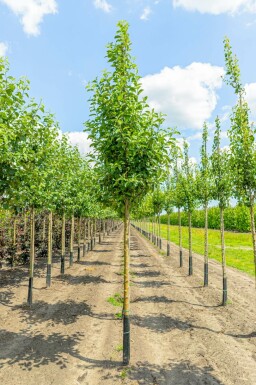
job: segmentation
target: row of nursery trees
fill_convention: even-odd
[[[208,154],[207,147],[208,131],[205,123],[203,134],[203,143],[201,151],[202,161],[198,169],[189,161],[188,146],[184,141],[183,154],[178,148],[174,136],[175,130],[162,128],[164,117],[150,108],[143,93],[137,67],[131,55],[131,43],[128,31],[129,27],[127,22],[120,20],[114,42],[108,45],[106,57],[109,65],[109,70],[103,72],[102,76],[92,81],[87,87],[90,94],[90,118],[85,124],[85,128],[91,141],[92,152],[90,162],[82,157],[77,150],[69,145],[66,137],[59,137],[58,127],[52,115],[46,113],[42,104],[38,105],[28,97],[29,84],[24,79],[17,81],[9,76],[6,62],[1,61],[0,83],[1,91],[0,124],[1,156],[0,165],[1,169],[0,194],[2,207],[14,212],[28,210],[31,214],[31,229],[30,282],[29,301],[32,294],[32,288],[34,257],[34,210],[47,210],[49,215],[49,228],[51,228],[51,213],[56,212],[61,216],[64,223],[66,217],[105,217],[102,207],[110,207],[124,220],[124,292],[123,315],[123,362],[126,366],[130,360],[130,287],[129,282],[130,260],[129,239],[130,215],[137,217],[150,217],[152,212],[160,214],[163,208],[169,213],[173,207],[186,209],[191,225],[191,216],[198,202],[204,205],[206,218],[206,236],[205,283],[208,275],[207,250],[207,209],[211,199],[218,200],[221,211],[221,219],[223,254],[223,304],[225,304],[227,285],[225,269],[224,226],[223,213],[232,194],[249,206],[251,211],[253,243],[255,253],[254,202],[256,166],[254,132],[249,124],[248,107],[245,101],[237,61],[232,53],[229,41],[225,39],[225,53],[227,72],[226,80],[234,89],[238,97],[238,103],[233,110],[232,123],[229,134],[231,143],[229,152],[222,150],[220,144],[220,120],[216,118],[216,129],[212,154]],[[190,244],[189,275],[193,272],[190,227]],[[152,192],[153,212],[150,208],[148,194]],[[160,198],[164,193],[166,198],[164,207]]]
[[[108,45],[107,58],[112,71],[105,71],[100,79],[96,79],[87,86],[92,95],[90,102],[90,118],[86,124],[86,130],[89,134],[94,152],[93,158],[103,200],[110,202],[115,209],[123,213],[124,223],[124,295],[123,318],[123,363],[128,364],[130,357],[130,318],[129,265],[130,261],[129,246],[129,236],[130,214],[135,218],[150,217],[153,213],[159,216],[163,209],[169,214],[175,206],[179,212],[183,208],[187,211],[189,220],[189,276],[193,273],[191,217],[197,205],[202,204],[205,210],[205,257],[204,278],[205,286],[208,286],[208,235],[207,228],[208,208],[211,200],[218,200],[220,212],[223,277],[223,306],[227,301],[227,283],[224,236],[224,212],[232,195],[250,208],[254,256],[256,256],[254,214],[254,205],[256,185],[256,161],[255,132],[249,121],[249,112],[240,76],[240,72],[237,60],[232,51],[229,40],[225,38],[224,45],[226,68],[226,83],[233,87],[238,100],[231,117],[231,126],[229,131],[230,145],[229,152],[221,147],[221,133],[220,120],[217,116],[212,152],[208,154],[208,130],[206,122],[203,129],[203,141],[201,149],[201,164],[197,167],[189,160],[188,145],[185,140],[181,150],[174,137],[177,132],[169,128],[165,130],[161,128],[165,118],[149,108],[146,97],[142,95],[141,83],[137,68],[131,56],[131,46],[127,22],[119,22],[115,42]],[[179,258],[182,266],[182,247]],[[164,205],[160,199],[164,195]]]
[[[98,231],[106,232],[105,223],[101,222],[96,223],[96,218],[105,218],[114,214],[111,210],[104,208],[97,198],[98,193],[95,173],[88,160],[80,154],[77,148],[70,145],[66,136],[61,134],[53,115],[47,112],[43,104],[37,102],[29,96],[29,82],[25,79],[16,79],[9,75],[9,66],[6,59],[0,58],[0,146],[1,150],[0,165],[0,200],[1,208],[0,218],[1,224],[12,221],[12,245],[16,252],[18,245],[29,237],[30,260],[28,294],[28,304],[32,305],[32,300],[35,254],[35,220],[40,215],[42,219],[45,233],[47,227],[47,271],[46,278],[47,286],[51,285],[51,276],[53,236],[53,218],[57,221],[61,219],[61,274],[65,273],[66,237],[66,229],[69,228],[70,265],[73,263],[74,238],[76,228],[76,243],[80,246],[81,239],[95,239],[96,225],[98,225]],[[1,247],[4,243],[5,231],[1,228]],[[17,230],[22,228],[22,239]],[[78,261],[80,257],[80,247],[78,248]]]
[[[160,238],[160,215],[164,210],[167,214],[167,255],[170,255],[170,214],[176,207],[178,214],[180,257],[180,266],[183,266],[181,223],[181,210],[186,211],[189,233],[189,261],[188,274],[193,275],[192,234],[192,217],[195,210],[200,206],[204,208],[205,237],[204,242],[204,286],[208,286],[208,213],[209,205],[213,200],[218,203],[220,216],[221,248],[223,280],[223,287],[222,304],[227,305],[227,281],[224,230],[224,214],[232,197],[237,199],[239,204],[247,206],[250,212],[250,220],[255,268],[255,278],[256,276],[256,253],[255,216],[254,212],[256,185],[256,160],[255,129],[249,120],[249,111],[240,77],[240,71],[237,59],[232,52],[229,40],[225,38],[224,43],[226,70],[226,83],[232,86],[237,96],[237,102],[232,111],[230,128],[228,132],[230,143],[228,148],[221,148],[221,123],[218,116],[215,121],[215,130],[211,153],[208,149],[208,128],[206,122],[203,126],[200,163],[198,165],[189,158],[188,143],[184,140],[182,146],[172,149],[170,161],[165,181],[153,192],[144,198],[140,208],[140,218],[147,218],[156,217],[157,227],[155,232]],[[154,239],[155,243],[160,243],[160,239]]]

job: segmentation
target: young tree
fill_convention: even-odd
[[[179,163],[179,159],[181,156],[180,148],[176,147],[176,149],[174,152],[173,173],[172,180],[171,178],[172,183],[173,199],[174,205],[178,210],[178,216],[179,238],[179,253],[180,267],[184,266],[183,265],[183,259],[182,238],[181,213],[181,210],[183,206],[184,208],[185,202],[185,198],[181,175],[181,169]]]
[[[202,138],[201,155],[201,162],[199,167],[198,182],[198,194],[200,202],[203,204],[205,216],[205,226],[204,247],[204,287],[208,286],[208,208],[209,202],[211,198],[212,184],[211,170],[209,158],[207,150],[208,134],[208,128],[206,123],[204,123],[203,130]]]
[[[231,167],[234,184],[235,195],[238,200],[250,208],[251,225],[251,229],[253,249],[255,269],[255,286],[256,284],[256,244],[255,221],[254,211],[256,188],[256,156],[255,127],[249,123],[249,110],[248,105],[245,99],[245,91],[242,85],[239,65],[236,56],[233,55],[231,46],[228,37],[224,41],[224,48],[226,68],[226,82],[233,87],[234,91],[238,98],[237,104],[233,109],[231,120],[231,127],[228,132],[228,134],[230,141],[231,159],[230,163]]]
[[[214,186],[213,193],[213,199],[215,199],[219,202],[220,214],[220,222],[221,244],[222,265],[223,281],[223,288],[222,305],[225,306],[227,302],[227,282],[226,265],[225,250],[224,227],[224,211],[228,204],[231,194],[232,189],[230,168],[229,159],[229,155],[226,150],[221,149],[220,144],[220,135],[221,131],[219,118],[217,117],[215,121],[216,127],[213,144],[211,158],[210,156],[212,170],[212,174]]]
[[[184,139],[184,151],[181,168],[180,177],[180,181],[184,194],[184,207],[188,214],[189,236],[189,275],[193,275],[193,264],[192,243],[192,214],[197,204],[197,199],[198,199],[197,195],[196,176],[196,168],[189,158],[188,151],[188,144]]]
[[[168,167],[167,176],[167,177],[164,188],[164,203],[163,207],[167,214],[167,256],[170,256],[170,215],[172,211],[173,205],[173,191],[172,191],[170,171]]]
[[[163,192],[160,188],[159,185],[155,190],[152,195],[152,201],[154,214],[155,216],[157,240],[156,238],[157,247],[158,245],[161,249],[161,232],[160,215],[164,207],[165,200],[165,196]]]
[[[159,128],[164,118],[148,108],[145,97],[141,97],[142,90],[137,68],[131,57],[131,43],[128,32],[128,23],[122,20],[118,25],[118,29],[115,38],[115,42],[108,45],[107,52],[108,61],[113,70],[112,72],[105,71],[101,79],[96,79],[87,87],[93,94],[90,100],[91,119],[86,124],[86,130],[89,134],[94,152],[93,157],[103,199],[118,207],[122,213],[124,221],[124,295],[123,318],[123,363],[128,365],[130,357],[130,321],[129,314],[130,310],[129,275],[129,233],[130,211],[135,202],[141,199],[161,177],[161,166],[165,160],[166,150],[165,134]]]

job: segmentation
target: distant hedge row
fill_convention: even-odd
[[[224,215],[225,225],[225,229],[228,230],[242,232],[250,232],[250,215],[249,208],[244,206],[237,206],[235,207],[231,207],[226,209]],[[208,219],[208,224],[209,228],[214,229],[220,229],[220,211],[218,207],[209,208]],[[195,210],[192,215],[192,227],[202,228],[205,226],[204,215],[204,210]],[[179,213],[175,212],[170,215],[170,221],[171,225],[178,225],[178,214]],[[181,212],[181,221],[183,226],[188,226],[188,217],[186,212]],[[167,215],[161,215],[161,223],[167,224]]]

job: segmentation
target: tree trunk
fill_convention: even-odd
[[[52,211],[50,211],[48,217],[48,241],[47,260],[47,271],[46,282],[46,286],[49,287],[51,286],[51,277],[52,259],[52,225],[53,227],[52,220]]]
[[[74,245],[74,213],[72,213],[71,223],[71,227],[70,242],[70,254],[69,265],[72,266],[73,264]]]
[[[97,231],[96,218],[94,220],[94,246],[96,243],[96,235]]]
[[[224,210],[221,206],[220,211],[220,222],[221,242],[221,247],[222,263],[223,283],[223,288],[222,305],[225,306],[227,302],[227,282],[226,265],[225,248],[224,229]]]
[[[65,272],[65,221],[65,213],[63,213],[62,218],[62,228],[61,245],[61,274],[63,275]]]
[[[23,237],[24,243],[26,242],[27,228],[27,218],[26,211],[24,211],[24,224],[23,233]]]
[[[85,257],[86,251],[86,238],[87,240],[86,235],[87,225],[87,221],[88,220],[84,219],[84,232],[83,247],[83,257]]]
[[[182,241],[182,236],[181,219],[181,212],[179,207],[178,209],[178,213],[179,229],[179,248],[180,254],[179,252],[180,256],[180,267],[184,266],[183,265],[183,258]]]
[[[254,196],[252,196],[250,202],[250,208],[251,226],[252,242],[253,246],[254,262],[255,272],[255,289],[256,287],[256,242],[255,225],[254,208]]]
[[[93,235],[93,219],[91,220],[90,231],[90,247],[92,251],[94,246]]]
[[[205,207],[205,225],[204,244],[204,286],[207,287],[208,285],[208,205],[206,202]]]
[[[14,254],[11,257],[11,266],[12,268],[15,263],[15,258],[17,251],[17,216],[15,215],[13,222],[13,232],[12,237],[13,235],[12,244],[13,248],[14,250],[13,249]]]
[[[33,206],[31,209],[30,230],[30,258],[29,277],[28,295],[28,299],[27,302],[29,306],[31,306],[33,301],[33,284],[34,270],[35,250],[35,210]]]
[[[101,237],[102,225],[102,221],[100,218],[99,223],[99,244],[101,244]]]
[[[167,216],[167,256],[170,256],[170,214],[168,211]]]
[[[190,277],[193,273],[193,263],[192,246],[192,230],[191,217],[191,213],[189,210],[188,214],[189,230],[189,275]]]
[[[130,308],[129,275],[130,256],[129,243],[129,220],[130,222],[129,213],[129,202],[126,198],[125,203],[124,226],[124,292],[123,315],[123,364],[128,366],[130,359],[130,323],[129,312]]]
[[[43,246],[46,238],[46,219],[44,214],[43,220],[42,233],[42,238]]]
[[[16,215],[13,222],[13,246],[16,247],[17,239],[17,230],[16,232],[17,228],[17,220]]]
[[[159,247],[161,250],[162,246],[161,231],[161,225],[160,218],[160,214],[158,214],[158,226],[159,232],[158,230],[159,234]]]
[[[81,261],[80,260],[80,251],[81,235],[81,217],[79,217],[78,222],[78,235],[77,239],[78,247],[77,262]]]

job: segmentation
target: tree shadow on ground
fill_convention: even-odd
[[[7,270],[1,270],[0,273],[0,278],[1,276],[0,283],[0,287],[5,287],[9,285],[11,285],[13,287],[18,287],[18,286],[22,280],[24,280],[28,275],[28,271],[27,267],[18,267],[20,268],[15,267],[14,268],[10,268]]]
[[[227,335],[235,338],[243,338],[241,339],[245,338],[243,339],[248,338],[248,339],[252,338],[256,338],[256,332],[255,331],[248,334],[233,334],[227,333]]]
[[[142,317],[143,316],[131,316],[131,323],[135,325],[152,331],[158,333],[166,333],[176,329],[183,331],[189,330],[197,330],[195,329],[204,330],[213,333],[223,335],[229,335],[224,332],[212,329],[207,327],[194,324],[188,321],[181,321],[180,319],[176,319],[161,313],[156,315],[150,315]]]
[[[193,328],[194,328],[194,326],[188,322],[173,318],[164,314],[158,314],[158,315],[136,316],[137,315],[131,316],[131,323],[137,326],[159,333],[166,333],[171,331],[172,330],[176,329],[183,330],[187,330]]]
[[[4,330],[0,330],[1,349],[0,352],[0,368],[11,366],[17,364],[22,370],[30,371],[35,368],[53,363],[61,368],[67,367],[68,359],[67,354],[73,356],[79,356],[79,352],[76,346],[85,334],[77,333],[69,335],[65,335],[58,333],[53,333],[47,336],[41,333],[30,334],[25,331],[23,331],[16,333]]]
[[[135,255],[131,255],[131,257],[132,259],[137,258],[150,258],[150,256],[145,254],[139,254]]]
[[[95,253],[109,253],[114,251],[111,250],[104,250],[106,249],[100,250],[96,250],[96,249],[92,251]]]
[[[146,268],[151,266],[152,267],[151,265],[144,263],[137,264],[131,263],[130,266],[136,268]]]
[[[142,277],[157,277],[161,275],[162,274],[158,271],[140,271],[142,272],[138,272],[134,273],[137,275],[135,276]]]
[[[213,373],[213,368],[209,366],[205,367],[199,367],[193,364],[189,361],[183,360],[179,362],[169,361],[169,363],[161,366],[152,364],[148,362],[138,362],[136,366],[134,366],[127,370],[127,378],[132,381],[136,381],[140,385],[188,385],[224,385]],[[107,379],[108,375],[104,378]]]
[[[145,302],[164,303],[182,303],[194,306],[209,308],[215,308],[223,306],[221,304],[215,305],[206,305],[194,303],[187,301],[178,300],[170,299],[165,296],[155,296],[147,297],[143,296],[145,297],[139,297],[132,301],[133,302]]]
[[[59,300],[57,303],[51,304],[43,301],[39,301],[35,303],[30,307],[26,305],[18,305],[12,308],[13,311],[19,311],[21,321],[29,325],[34,324],[42,323],[46,322],[48,325],[53,326],[56,324],[62,324],[66,325],[70,324],[75,323],[80,316],[87,316],[98,319],[103,320],[115,320],[115,314],[106,312],[102,313],[98,313],[93,311],[91,306],[84,302],[78,302],[71,300],[63,302]]]
[[[132,280],[133,284],[138,285],[138,286],[147,288],[148,287],[155,287],[170,286],[169,282],[159,281],[136,281]]]
[[[61,276],[55,277],[55,279],[60,281],[64,281],[71,285],[77,285],[84,284],[84,285],[92,283],[94,284],[109,283],[111,282],[105,280],[105,279],[100,276],[85,275],[81,276],[75,276],[67,274],[63,275],[65,276]]]
[[[2,291],[4,292],[0,292],[0,305],[6,306],[10,306],[10,305],[12,302],[13,296],[14,298],[14,293],[11,291]]]
[[[129,382],[132,381],[139,385],[209,385],[226,385],[216,377],[213,372],[213,368],[209,366],[203,367],[199,367],[186,360],[183,360],[178,362],[170,360],[167,364],[160,365],[152,364],[146,361],[140,362],[133,366],[129,366],[125,367],[119,362],[108,360],[99,360],[87,358],[82,359],[86,364],[78,365],[79,368],[85,370],[98,368],[101,369],[117,369],[114,371],[109,371],[101,377],[102,384],[106,380],[111,380],[114,382],[112,383],[119,382],[122,377],[125,384],[126,382],[125,377]]]
[[[152,296],[148,297],[138,297],[132,301],[131,301],[132,303],[143,302],[163,303],[173,303],[174,301],[170,299],[169,299],[165,296]]]
[[[87,266],[95,266],[93,265],[101,266],[106,265],[111,266],[111,263],[99,261],[81,261],[77,263],[79,264]]]
[[[116,245],[117,243],[118,242],[108,241],[101,241],[101,244],[99,245],[108,245],[106,246],[111,245]],[[93,251],[95,251],[94,249]]]
[[[52,304],[42,301],[38,301],[33,304],[31,308],[26,305],[16,306],[11,309],[15,311],[18,310],[20,315],[21,321],[29,324],[33,324],[45,322],[56,324],[62,324],[67,325],[76,322],[77,318],[81,316],[88,315],[92,314],[90,306],[84,302],[76,302],[72,300],[70,300],[63,302],[59,301],[59,302]]]

